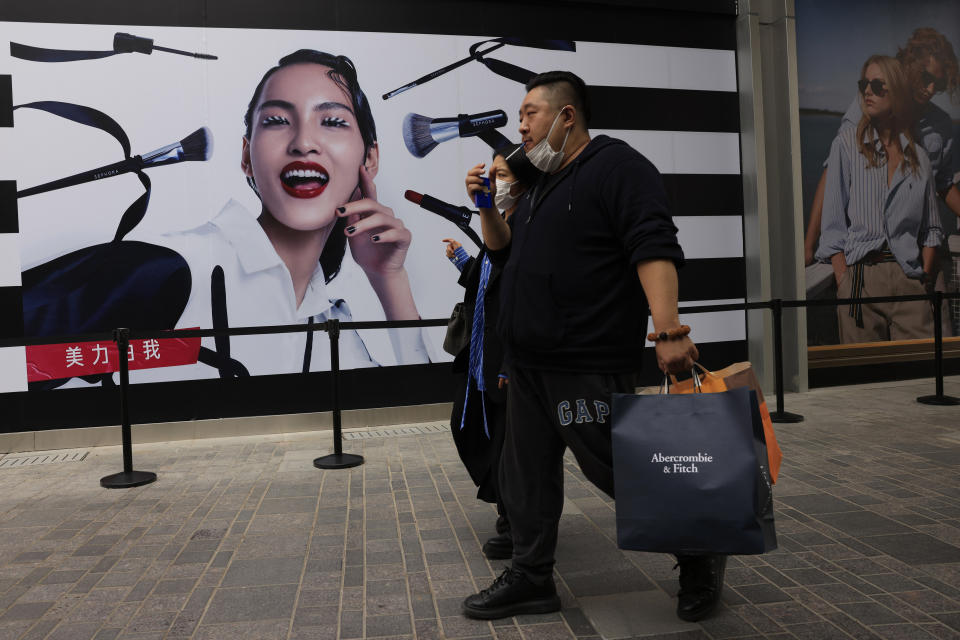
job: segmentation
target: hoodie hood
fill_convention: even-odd
[[[562,169],[552,174],[544,174],[531,195],[531,216],[535,215],[537,207],[541,204],[543,200],[553,189],[566,182],[568,211],[574,213],[573,196],[578,174],[583,166],[601,151],[609,147],[620,146],[630,149],[629,145],[623,141],[601,134],[591,139],[586,146],[572,162]]]

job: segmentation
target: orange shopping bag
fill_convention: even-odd
[[[722,392],[735,388],[746,387],[756,392],[762,419],[768,455],[768,459],[772,482],[776,483],[782,459],[782,452],[777,443],[770,414],[766,404],[757,378],[750,362],[738,362],[720,370],[711,372],[698,364],[694,365],[703,372],[700,376],[701,386],[701,391],[705,393]],[[669,392],[681,394],[694,392],[694,383],[692,379],[681,381],[672,378]]]

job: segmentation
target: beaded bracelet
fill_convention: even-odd
[[[685,337],[690,334],[691,328],[687,325],[681,325],[679,327],[658,333],[651,332],[647,336],[647,341],[656,342],[679,339]]]

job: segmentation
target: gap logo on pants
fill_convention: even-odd
[[[606,422],[606,418],[610,412],[609,404],[605,402],[597,400],[592,401],[592,414],[586,399],[576,399],[572,405],[569,400],[564,400],[558,403],[557,408],[558,419],[561,426],[567,426],[573,423],[579,424],[596,422],[602,424]]]

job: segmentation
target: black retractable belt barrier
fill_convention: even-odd
[[[783,303],[782,299],[774,299],[770,301],[773,314],[775,359],[775,386],[777,406],[776,410],[770,414],[773,423],[799,423],[805,419],[802,415],[784,411],[783,352],[782,325]]]
[[[134,471],[132,467],[132,446],[131,427],[129,418],[127,394],[129,383],[128,353],[129,339],[129,329],[125,328],[114,329],[114,339],[117,344],[119,355],[121,426],[122,434],[123,468],[122,472],[103,477],[100,481],[101,486],[105,488],[130,488],[144,485],[154,482],[158,476],[152,472]]]
[[[333,421],[334,453],[316,458],[313,463],[316,468],[323,469],[338,469],[355,467],[363,464],[364,458],[359,455],[342,453],[341,411],[339,397],[339,378],[340,374],[339,359],[340,320],[332,319],[325,323],[331,345],[332,408]]]
[[[935,395],[922,396],[917,398],[917,402],[930,405],[951,406],[960,404],[960,399],[944,395],[943,378],[943,343],[942,314],[943,292],[935,291],[932,296],[934,323],[934,334],[936,391]]]

